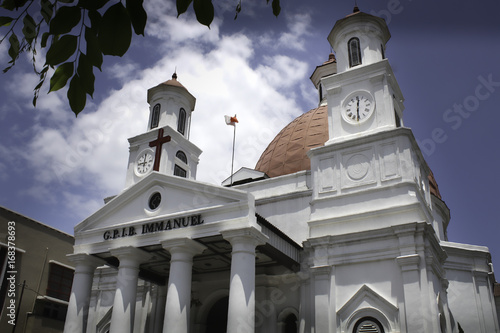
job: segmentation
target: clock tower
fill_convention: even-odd
[[[326,144],[342,141],[368,134],[383,131],[401,126],[403,106],[403,97],[390,65],[385,56],[385,46],[390,37],[390,33],[384,20],[380,18],[359,11],[356,7],[353,13],[337,22],[330,33],[328,39],[336,55],[338,73],[321,78],[321,84],[326,93],[328,106],[329,132],[329,139]]]
[[[356,6],[353,13],[336,22],[328,37],[335,54],[336,63],[316,68],[311,78],[316,87],[321,89],[320,106],[326,106],[328,115],[328,139],[323,146],[311,149],[307,154],[311,162],[312,180],[314,184],[309,227],[311,237],[320,237],[330,234],[352,233],[404,224],[416,221],[433,221],[428,177],[430,171],[410,129],[404,127],[402,121],[403,97],[385,53],[386,44],[391,36],[384,19],[360,12]]]
[[[136,183],[152,172],[157,172],[191,179],[195,179],[197,167],[201,150],[195,145],[189,141],[191,118],[192,112],[194,111],[196,99],[178,80],[175,72],[171,79],[148,90],[147,100],[150,107],[150,115],[146,132],[135,137],[129,139],[130,151],[126,181],[126,188]]]

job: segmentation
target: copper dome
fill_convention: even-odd
[[[301,115],[294,120],[280,131],[280,132],[268,146],[261,156],[256,165],[255,170],[266,173],[270,177],[274,177],[288,174],[310,169],[310,160],[306,154],[309,149],[323,145],[328,139],[328,117],[327,106],[320,106]]]
[[[293,173],[304,170],[310,170],[310,161],[306,153],[312,148],[323,146],[325,142],[329,139],[328,128],[328,107],[324,105],[303,114],[298,117],[282,129],[274,139],[263,152],[256,165],[255,170],[266,173],[270,178]],[[441,197],[437,183],[431,171],[428,177],[431,193],[440,199]]]

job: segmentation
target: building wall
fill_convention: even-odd
[[[16,295],[16,303],[19,307],[15,332],[39,332],[43,333],[62,332],[67,305],[66,301],[53,297],[47,297],[47,289],[49,277],[50,265],[57,265],[67,269],[71,267],[71,263],[66,258],[66,254],[72,253],[74,240],[72,236],[4,208],[0,206],[0,244],[5,249],[8,245],[8,232],[7,227],[10,222],[15,222],[16,272],[15,281],[17,285]],[[11,319],[6,314],[6,304],[11,300],[8,296],[0,300],[5,302],[2,307],[2,313],[0,319],[0,332],[12,332],[13,326],[7,322]],[[6,285],[6,280],[2,280],[2,287]],[[25,280],[24,292],[22,286]],[[55,319],[50,317],[59,317]]]

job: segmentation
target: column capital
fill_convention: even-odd
[[[190,238],[184,237],[186,238],[180,238],[172,239],[161,241],[161,246],[166,250],[172,255],[179,253],[188,254],[193,256],[197,254],[201,254],[207,247],[194,240]]]
[[[142,263],[146,262],[151,259],[153,255],[143,250],[130,246],[124,246],[126,247],[113,248],[109,250],[112,255],[119,259],[121,265],[123,261],[128,261],[139,265]]]
[[[106,263],[104,260],[94,256],[87,253],[73,253],[75,254],[70,254],[66,255],[67,259],[74,264],[75,264],[75,271],[77,271],[79,267],[87,267],[93,271],[94,270],[99,266],[103,265]]]
[[[268,237],[254,227],[249,227],[247,228],[235,229],[220,231],[224,239],[231,243],[233,247],[237,244],[241,244],[241,243],[253,245],[255,247],[259,245],[263,245],[268,241]]]

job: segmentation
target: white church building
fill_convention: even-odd
[[[447,234],[451,214],[440,195],[437,185],[410,129],[403,125],[403,96],[384,51],[390,34],[383,19],[361,12],[356,7],[354,12],[336,23],[327,38],[336,54],[316,69],[310,78],[320,94],[318,107],[299,116],[281,131],[263,153],[254,169],[242,168],[220,186],[197,181],[196,174],[201,150],[188,139],[196,98],[177,80],[177,76],[147,91],[147,100],[150,106],[150,118],[146,132],[129,139],[130,151],[125,189],[96,212],[75,227],[74,253],[68,256],[76,268],[64,332],[113,333],[240,333],[258,332],[345,333],[446,332],[487,333],[500,332],[494,293],[494,278],[490,254],[486,247],[449,242]]]

